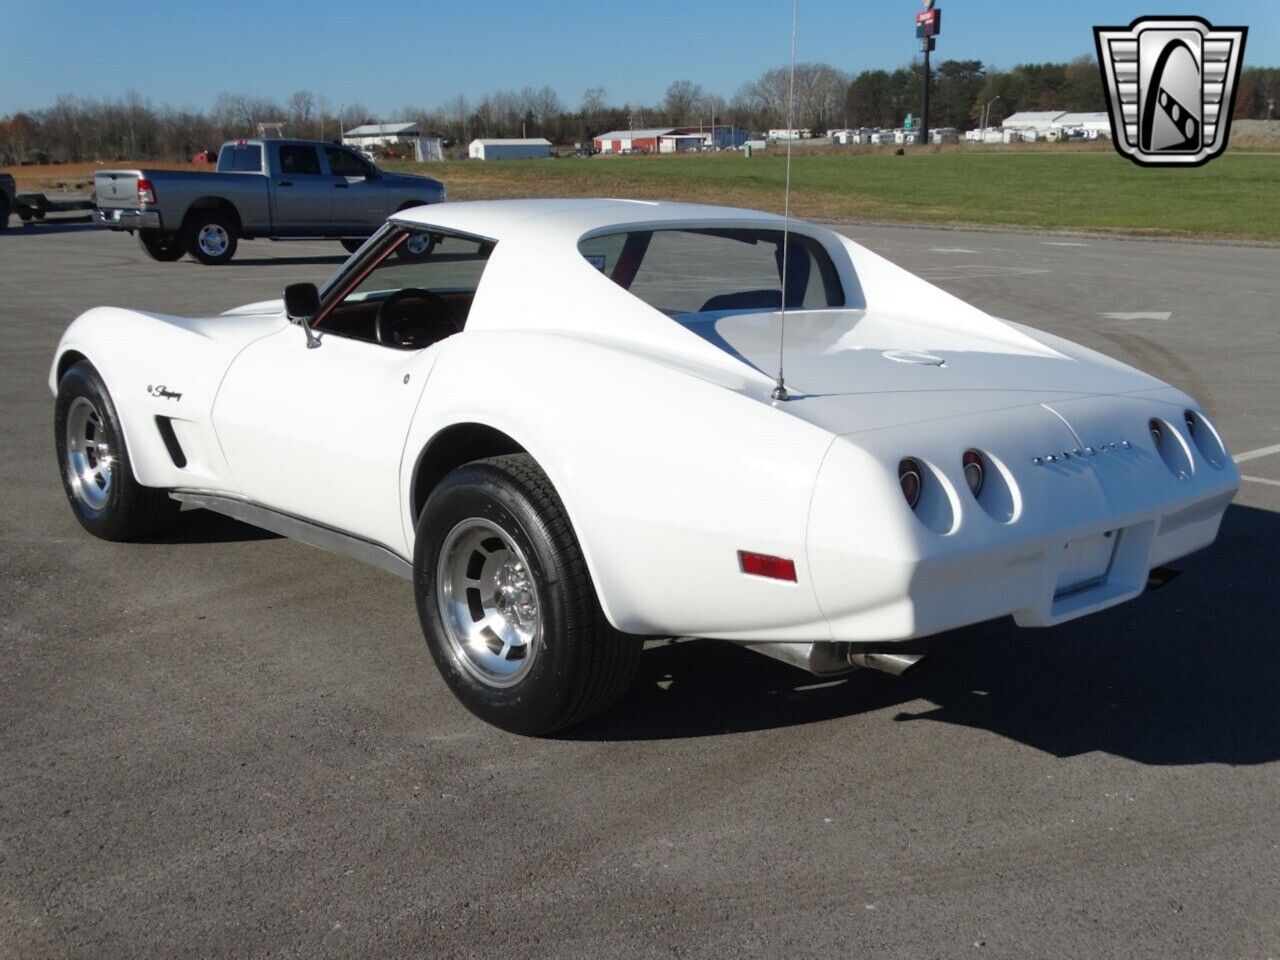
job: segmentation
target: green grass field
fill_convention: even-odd
[[[1138,234],[1226,237],[1280,241],[1280,155],[1231,153],[1197,169],[1142,169],[1109,151],[967,152],[957,150],[931,153],[795,154],[792,169],[792,212],[807,219],[865,220],[943,224],[1010,225],[1015,227],[1109,231]],[[445,164],[392,164],[395,168],[434,175],[448,184],[450,199],[558,196],[608,196],[720,203],[781,211],[785,166],[781,154],[748,158],[728,153],[690,156],[573,158],[503,162],[451,161]]]

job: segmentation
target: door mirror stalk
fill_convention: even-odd
[[[296,283],[286,287],[284,293],[284,302],[286,315],[291,322],[296,322],[304,329],[308,349],[321,347],[321,338],[311,329],[310,321],[320,312],[321,306],[318,288],[312,283]]]

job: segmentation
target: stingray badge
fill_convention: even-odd
[[[1145,17],[1125,27],[1094,27],[1094,34],[1107,98],[1114,146],[1123,155],[1143,166],[1199,166],[1220,155],[1226,148],[1247,27],[1215,27],[1199,17]]]

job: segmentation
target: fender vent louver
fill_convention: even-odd
[[[163,440],[167,450],[175,466],[181,469],[187,466],[187,458],[179,442],[173,427],[171,418],[162,416],[155,417],[158,430]]]

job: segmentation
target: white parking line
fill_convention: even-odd
[[[1269,485],[1280,486],[1280,480],[1245,475],[1241,475],[1241,479],[1247,481]]]
[[[977,254],[978,251],[966,248],[950,247],[939,247],[937,248],[931,248],[931,252],[938,253],[961,254]]]
[[[1082,242],[1050,241],[1041,241],[1046,245],[1065,247],[1087,247],[1090,245]]]
[[[1238,464],[1244,462],[1280,453],[1280,444],[1270,446],[1235,455],[1232,460]]]

